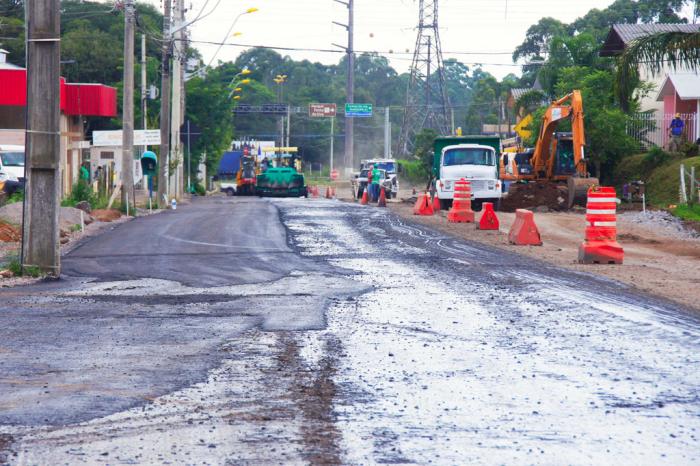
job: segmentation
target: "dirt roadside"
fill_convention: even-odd
[[[663,297],[700,311],[700,239],[687,238],[663,226],[648,222],[640,223],[637,216],[626,213],[618,216],[618,229],[619,241],[625,250],[624,265],[586,265],[577,263],[578,248],[584,237],[585,214],[581,213],[558,212],[536,213],[535,217],[544,245],[539,247],[510,245],[508,241],[507,234],[515,217],[514,213],[499,212],[500,231],[478,231],[474,224],[448,224],[444,211],[433,217],[414,216],[412,204],[394,199],[387,203],[389,209],[400,216],[431,227],[448,234],[540,259],[555,265],[582,272],[597,274],[622,282],[642,291]],[[340,200],[352,202],[350,195],[338,191]],[[481,216],[477,212],[477,221]]]

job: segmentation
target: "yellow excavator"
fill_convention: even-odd
[[[564,198],[567,207],[578,205],[585,205],[588,187],[599,184],[598,178],[590,177],[585,156],[585,138],[583,104],[580,91],[574,90],[573,92],[552,103],[545,112],[535,148],[518,153],[506,153],[502,155],[500,166],[500,175],[502,180],[511,182],[509,189],[508,197],[528,199],[538,192],[552,187],[542,185],[554,185]],[[571,124],[571,132],[556,132],[559,123],[568,120]]]

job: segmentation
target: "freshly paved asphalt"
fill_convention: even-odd
[[[84,242],[65,257],[62,281],[0,291],[0,463],[35,464],[270,464],[274,463],[353,464],[395,463],[486,464],[697,463],[700,399],[700,321],[690,312],[673,303],[637,293],[618,283],[560,269],[528,258],[456,239],[397,218],[381,209],[312,199],[263,200],[220,198],[200,199],[175,211],[137,219]]]

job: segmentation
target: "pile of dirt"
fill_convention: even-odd
[[[101,222],[111,222],[119,219],[122,215],[120,211],[115,209],[98,209],[92,211],[91,215],[97,220]]]
[[[539,207],[545,207],[549,210],[558,211],[563,211],[567,210],[568,193],[566,186],[543,182],[533,182],[531,183],[515,183],[510,186],[507,196],[501,200],[500,206],[502,211],[509,212],[513,212],[517,209],[529,209],[533,210]]]
[[[18,228],[4,221],[0,220],[0,242],[18,242],[21,240],[21,236],[20,232]]]

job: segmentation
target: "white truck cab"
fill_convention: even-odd
[[[498,157],[493,147],[479,144],[458,144],[444,147],[440,155],[439,176],[435,184],[436,192],[443,208],[448,208],[451,204],[454,197],[454,183],[462,178],[470,181],[472,202],[474,210],[480,210],[483,202],[492,202],[496,208],[500,202],[502,192],[501,185],[498,175]]]
[[[25,175],[25,147],[20,145],[10,145],[0,144],[0,173],[4,174],[8,180],[23,183]]]

